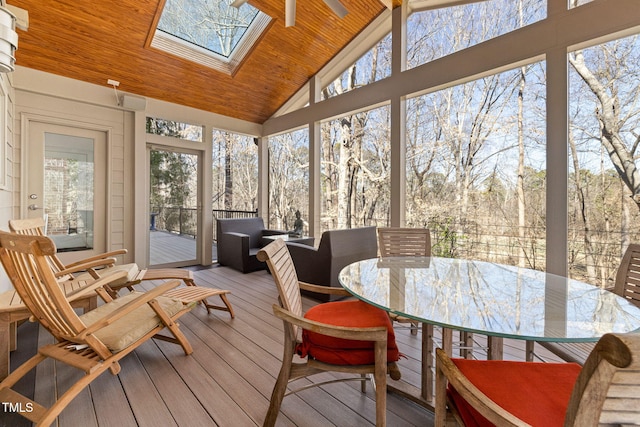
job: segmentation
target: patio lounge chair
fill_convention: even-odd
[[[603,336],[590,354],[584,366],[573,363],[552,363],[451,359],[441,349],[437,349],[435,427],[441,427],[454,420],[460,425],[537,426],[557,425],[587,427],[592,426],[635,425],[640,424],[640,398],[637,391],[640,386],[640,333],[627,334],[608,334]]]
[[[316,292],[348,294],[344,289],[312,285],[298,281],[295,269],[286,245],[282,240],[277,240],[257,252],[258,259],[267,263],[278,289],[280,306],[273,304],[274,315],[283,320],[285,337],[282,365],[271,396],[269,409],[263,426],[274,426],[289,382],[318,373],[333,371],[361,374],[355,378],[349,379],[362,381],[362,391],[365,392],[366,374],[373,374],[376,386],[376,426],[384,426],[386,421],[386,376],[388,371],[392,379],[399,380],[401,375],[396,363],[399,354],[390,320],[385,311],[360,301],[353,300],[323,303],[311,308],[303,317],[301,289],[312,290]],[[307,363],[292,363],[297,353]],[[314,387],[322,385],[333,381],[314,383]],[[298,341],[298,333],[302,329],[302,341]],[[292,393],[309,387],[304,387]]]
[[[64,294],[46,257],[54,255],[56,249],[51,239],[41,236],[25,236],[0,231],[0,259],[16,290],[35,319],[54,336],[57,342],[39,348],[38,353],[12,372],[0,385],[0,400],[5,406],[25,408],[20,414],[39,426],[47,426],[53,423],[62,410],[88,385],[108,368],[114,376],[120,372],[120,360],[150,338],[156,338],[179,344],[187,356],[193,351],[189,342],[180,330],[176,320],[195,306],[197,302],[212,292],[206,288],[196,287],[175,288],[181,284],[178,280],[167,282],[145,293],[133,292],[113,300],[99,281],[69,297]],[[59,391],[54,402],[48,408],[13,389],[17,382],[38,365],[49,358],[83,371],[84,375],[64,391]],[[106,302],[97,308],[79,316],[73,309],[70,302],[89,293],[97,293]],[[165,328],[169,330],[171,336],[157,334]]]
[[[10,367],[10,352],[17,348],[17,324],[30,318],[31,313],[23,303],[21,297],[15,290],[4,291],[0,296],[0,381],[6,377],[9,373]],[[97,307],[97,297],[94,293],[75,299],[72,303],[72,307],[82,309],[85,313]],[[95,280],[87,281],[71,280],[59,283],[65,295],[72,295],[76,293],[84,287],[95,282]],[[108,285],[108,281],[118,278],[114,277],[101,280],[104,285]]]
[[[149,269],[140,269],[136,263],[117,264],[114,257],[128,252],[125,248],[97,255],[66,265],[60,260],[55,252],[47,257],[48,261],[58,280],[63,281],[72,279],[81,280],[90,277],[94,279],[100,278],[122,271],[127,273],[119,279],[111,282],[106,287],[114,299],[122,288],[126,288],[133,292],[133,287],[142,281],[157,280],[182,280],[186,286],[196,286],[193,278],[193,274],[190,270],[177,268]],[[9,220],[9,227],[11,231],[23,235],[44,236],[44,218],[29,218]],[[208,312],[212,309],[226,311],[230,313],[231,318],[235,318],[233,309],[227,298],[228,290],[212,289],[212,296],[220,296],[224,306],[210,304],[205,297],[201,302],[206,307]]]

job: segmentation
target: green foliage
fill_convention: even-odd
[[[432,221],[429,228],[430,228],[432,237],[432,255],[434,256],[450,258],[456,258],[456,253],[459,248],[459,240],[463,240],[464,236],[462,235],[455,229],[456,225],[454,220],[451,216],[446,218],[441,218],[436,221]]]

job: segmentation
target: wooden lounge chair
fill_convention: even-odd
[[[188,287],[176,288],[181,284],[178,280],[167,282],[145,293],[133,292],[115,299],[111,298],[99,281],[69,297],[64,295],[46,257],[55,255],[55,246],[49,238],[41,236],[25,236],[0,231],[0,259],[16,290],[34,318],[54,336],[58,343],[43,346],[38,349],[38,353],[19,367],[0,383],[0,402],[15,407],[29,409],[19,414],[40,426],[47,426],[54,422],[59,413],[88,385],[108,368],[114,376],[120,372],[120,360],[150,338],[155,338],[179,344],[187,356],[193,349],[176,322],[178,318],[193,308],[199,300],[211,293],[208,288]],[[20,379],[40,363],[49,358],[82,370],[85,374],[65,391],[60,393],[54,403],[48,408],[19,393],[12,388]],[[91,292],[97,293],[106,303],[80,316],[73,310],[70,302]],[[170,332],[171,336],[158,334],[165,328]]]
[[[98,278],[121,271],[125,271],[126,275],[115,281],[111,281],[107,287],[112,297],[116,297],[119,291],[125,288],[133,292],[135,286],[142,281],[159,280],[182,280],[186,286],[196,286],[191,270],[175,268],[151,269],[140,269],[136,263],[117,264],[115,257],[127,253],[126,248],[97,255],[66,265],[59,259],[56,253],[47,258],[58,280],[62,281],[72,279],[86,279],[89,274],[93,279]],[[9,220],[9,229],[16,233],[24,235],[44,236],[45,223],[43,218],[37,218],[19,219]],[[206,306],[208,312],[213,309],[227,311],[233,319],[235,314],[227,297],[229,290],[211,289],[217,292],[211,294],[221,297],[223,305],[210,304],[205,298],[200,302]]]
[[[611,291],[630,300],[635,305],[640,306],[640,244],[630,244],[622,258],[621,263],[617,272],[614,286]],[[538,343],[559,357],[566,361],[584,364],[589,354],[593,349],[595,343],[575,343],[545,342],[539,341]]]
[[[429,229],[409,228],[383,227],[377,228],[378,244],[381,258],[401,256],[431,257],[431,238]],[[418,322],[414,320],[391,313],[392,320],[399,323],[410,323],[412,327],[410,331],[412,335],[416,335],[419,327]],[[429,324],[428,328],[432,329],[434,327]]]
[[[314,374],[329,371],[356,373],[361,375],[349,379],[362,381],[362,391],[365,392],[366,374],[373,374],[376,387],[376,425],[383,426],[386,422],[386,379],[387,371],[396,381],[401,376],[396,364],[399,354],[395,341],[395,336],[386,312],[361,301],[350,300],[323,303],[311,308],[303,318],[301,288],[316,292],[349,295],[346,290],[333,287],[313,285],[298,281],[296,271],[286,245],[282,240],[277,240],[257,252],[258,259],[267,263],[278,289],[280,305],[273,305],[274,314],[284,322],[284,349],[282,365],[272,393],[269,409],[263,426],[274,426],[289,382]],[[297,354],[305,359],[307,363],[292,363]],[[302,342],[298,338],[298,333],[302,329]],[[312,386],[327,384],[323,381]],[[297,392],[309,387],[304,387],[291,393]]]
[[[440,427],[455,422],[460,425],[487,425],[491,423],[498,426],[542,426],[559,425],[579,427],[625,425],[639,425],[640,419],[640,333],[628,334],[608,334],[602,337],[590,354],[584,366],[573,363],[552,363],[450,359],[442,349],[437,349],[435,426]]]
[[[17,324],[30,318],[31,312],[24,304],[19,294],[14,289],[0,294],[0,381],[6,377],[9,373],[10,367],[10,352],[17,348]],[[97,304],[97,295],[94,293],[82,296],[76,299],[71,303],[74,308],[79,308],[86,312],[96,308]],[[68,296],[74,295],[84,287],[94,283],[96,280],[86,281],[71,280],[60,283],[63,293]],[[102,285],[108,285],[108,280],[117,279],[115,276],[111,278],[101,279]]]

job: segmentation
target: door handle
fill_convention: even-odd
[[[43,209],[42,207],[38,207],[36,204],[32,204],[28,206],[28,209],[31,210],[38,210]]]

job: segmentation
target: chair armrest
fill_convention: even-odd
[[[221,235],[224,237],[228,237],[234,239],[238,238],[247,237],[248,239],[249,235],[248,234],[237,232],[226,232]]]
[[[126,254],[128,251],[125,249],[120,249],[118,250],[110,251],[108,252],[89,257],[82,260],[70,263],[65,265],[65,268],[72,268],[78,265],[98,260],[107,259],[111,259],[116,256]],[[115,263],[115,258],[114,261]]]
[[[279,306],[274,304],[273,309],[275,316],[287,322],[300,327],[306,330],[328,336],[353,340],[366,341],[387,342],[388,336],[388,330],[385,326],[363,328],[347,327],[331,325],[307,319],[303,317],[296,315],[285,309]]]
[[[75,301],[95,292],[99,289],[103,288],[108,285],[112,282],[120,279],[126,277],[127,273],[126,271],[119,271],[109,275],[109,276],[92,281],[88,282],[87,285],[81,287],[65,295],[70,302]]]
[[[104,259],[99,259],[89,262],[81,263],[77,262],[73,267],[68,266],[64,269],[56,273],[56,277],[61,277],[70,274],[87,271],[96,279],[100,277],[94,272],[94,268],[105,268],[114,266],[117,261],[113,258],[106,258]]]
[[[311,284],[304,282],[299,282],[300,289],[318,293],[325,294],[345,296],[351,296],[351,293],[344,288],[332,287],[321,285],[317,285]]]
[[[451,360],[447,354],[441,349],[437,347],[436,352],[436,425],[440,425],[438,421],[443,421],[445,416],[444,411],[446,403],[446,395],[447,381],[457,391],[459,395],[488,420],[495,425],[504,426],[526,426],[528,424],[508,412],[479,390],[474,384],[470,382]]]
[[[129,314],[133,311],[168,291],[180,285],[181,281],[176,279],[171,281],[166,282],[148,291],[141,294],[140,297],[136,298],[114,311],[94,323],[81,332],[78,336],[79,339],[86,339],[86,336],[91,334],[113,323],[119,319]]]
[[[263,231],[262,229],[262,236],[268,236],[279,235],[288,234],[288,232],[287,231],[279,230],[268,229],[264,229]]]

